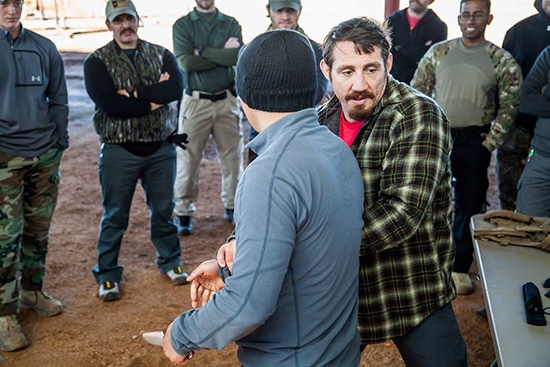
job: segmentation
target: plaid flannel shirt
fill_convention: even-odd
[[[450,162],[451,144],[449,122],[440,107],[432,100],[403,83],[397,82],[390,74],[384,94],[370,119],[366,121],[354,141],[352,148],[360,167],[365,187],[365,205],[359,277],[359,326],[362,344],[380,343],[405,334],[432,313],[455,298],[456,292],[451,276],[455,252],[451,231],[451,177]],[[319,112],[320,122],[339,135],[341,105],[334,97]]]

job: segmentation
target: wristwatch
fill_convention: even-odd
[[[128,84],[130,85],[127,85],[125,89],[126,89],[126,90],[132,99],[133,97],[134,99],[134,94],[135,88],[132,84]]]

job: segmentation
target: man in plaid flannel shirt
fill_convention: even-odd
[[[400,352],[407,366],[466,366],[466,349],[451,304],[457,293],[451,276],[455,252],[451,232],[451,179],[450,162],[451,144],[448,119],[435,102],[395,79],[389,74],[392,65],[391,38],[387,27],[370,18],[354,18],[338,25],[331,30],[324,41],[321,67],[333,86],[335,95],[319,112],[320,122],[348,143],[356,157],[362,172],[365,190],[359,281],[359,326],[362,350],[368,344],[392,340]]]

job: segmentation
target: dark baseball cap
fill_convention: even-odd
[[[293,9],[298,12],[300,11],[301,7],[301,0],[269,0],[268,4],[271,10],[274,11],[278,11],[283,8],[289,8]]]

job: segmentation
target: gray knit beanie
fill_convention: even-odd
[[[317,84],[317,68],[314,53],[309,40],[298,32],[286,29],[269,31],[258,36],[240,51],[236,68],[236,86],[239,97],[252,109],[270,112],[293,112],[314,107]]]

